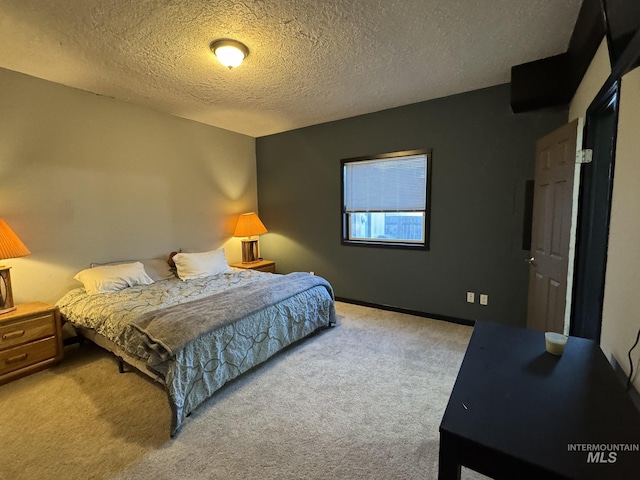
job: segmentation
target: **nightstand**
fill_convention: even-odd
[[[236,263],[231,265],[232,267],[244,269],[249,269],[254,270],[271,273],[275,273],[275,261],[269,260],[259,260],[261,261],[250,263]]]
[[[60,312],[57,307],[39,302],[33,302],[18,305],[14,311],[0,315],[0,385],[48,367],[62,359],[63,353]]]

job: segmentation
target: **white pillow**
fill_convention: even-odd
[[[175,278],[175,274],[169,265],[166,258],[154,258],[156,259],[139,260],[143,265],[146,272],[152,280],[156,281],[169,279],[171,278]]]
[[[218,274],[231,272],[231,268],[227,265],[224,249],[219,249],[214,251],[199,253],[179,253],[173,256],[173,260],[176,266],[178,277],[183,280],[197,278],[201,278]]]
[[[175,278],[175,274],[169,265],[166,259],[160,258],[149,259],[139,260],[143,265],[145,271],[154,282],[171,278]],[[109,266],[135,263],[137,260],[126,260],[124,261],[120,261],[105,263],[91,263],[92,268],[103,266]]]
[[[100,266],[83,270],[73,277],[83,284],[87,294],[92,295],[102,293],[116,292],[125,288],[137,285],[148,285],[155,282],[147,274],[142,263],[138,262],[105,266]]]

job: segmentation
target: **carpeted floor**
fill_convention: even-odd
[[[337,302],[339,325],[302,341],[224,387],[192,414],[175,438],[168,438],[170,410],[163,389],[139,373],[119,374],[115,357],[90,344],[67,347],[62,364],[0,387],[0,480],[76,479],[201,479],[248,480],[352,479],[383,480],[437,479],[438,427],[472,330],[458,325]],[[485,478],[463,468],[463,479]]]

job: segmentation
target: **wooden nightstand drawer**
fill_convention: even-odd
[[[39,302],[31,302],[17,305],[15,310],[0,315],[0,385],[51,366],[63,358],[63,349],[61,329],[61,320],[59,311],[55,306]]]
[[[259,266],[261,267],[256,267],[255,270],[265,272],[271,273],[275,273],[275,264],[269,264],[271,265]]]
[[[8,325],[0,326],[0,350],[6,349],[42,338],[55,335],[55,318],[53,312],[49,312],[28,320],[17,321]]]
[[[261,260],[257,262],[247,263],[236,263],[231,265],[232,267],[244,269],[248,269],[265,272],[272,273],[276,273],[275,261],[269,260]]]
[[[54,360],[57,350],[57,341],[55,337],[50,337],[24,345],[9,349],[0,352],[0,375],[4,375],[13,371],[27,367],[46,360]]]

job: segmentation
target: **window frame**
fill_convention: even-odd
[[[345,159],[340,160],[341,176],[341,244],[351,246],[404,249],[413,250],[430,250],[430,241],[431,199],[431,189],[432,151],[429,149],[417,149],[413,150],[400,151]],[[426,155],[426,187],[425,200],[423,242],[418,243],[410,242],[379,240],[355,240],[349,238],[349,214],[346,210],[346,201],[345,197],[346,183],[346,165],[352,163],[364,161],[386,160],[399,157],[417,156],[415,155]]]

